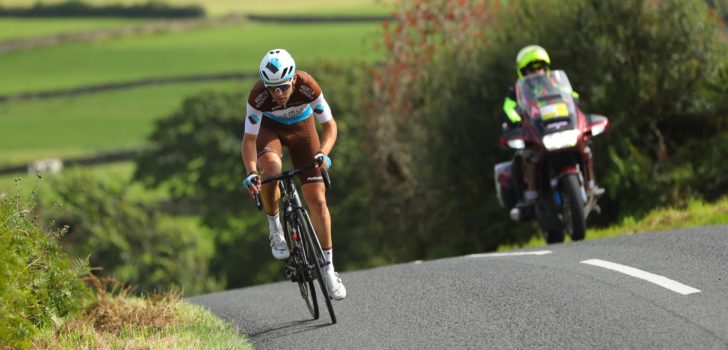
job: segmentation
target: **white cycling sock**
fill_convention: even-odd
[[[325,272],[334,271],[333,260],[333,249],[323,249],[323,253],[325,260],[328,264],[324,266]]]
[[[270,235],[276,234],[281,235],[282,235],[283,231],[283,229],[279,219],[279,215],[277,212],[275,215],[271,216],[272,215],[267,215],[269,225]]]

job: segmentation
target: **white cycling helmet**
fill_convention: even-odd
[[[295,62],[292,56],[285,49],[273,49],[266,53],[266,54],[261,61],[259,69],[259,74],[261,79],[266,86],[271,85],[283,84],[292,78],[295,72]]]

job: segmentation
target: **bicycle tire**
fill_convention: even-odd
[[[333,324],[337,323],[335,312],[333,307],[332,300],[326,281],[324,277],[323,268],[325,261],[321,247],[308,215],[303,209],[299,208],[298,213],[299,222],[300,226],[307,238],[305,242],[309,250],[308,256],[314,257],[313,262],[314,270],[319,281],[319,286]]]
[[[289,245],[291,248],[291,260],[295,266],[297,275],[296,280],[299,287],[299,291],[313,319],[318,319],[320,316],[317,296],[315,290],[314,282],[309,271],[309,264],[305,249],[305,243],[306,237],[302,235],[300,229],[297,237],[292,233],[292,228],[289,224],[290,220],[284,215],[284,230],[289,241]]]

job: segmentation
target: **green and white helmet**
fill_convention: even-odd
[[[550,58],[548,54],[544,48],[540,46],[536,45],[530,45],[521,49],[517,55],[516,60],[517,72],[519,79],[525,75],[525,70],[528,66],[538,62],[541,62],[545,63],[545,67],[548,71],[550,64]]]

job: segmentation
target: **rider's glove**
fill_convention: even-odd
[[[314,156],[314,160],[317,162],[318,166],[323,166],[321,165],[325,164],[324,169],[328,170],[331,167],[332,163],[330,157],[323,153],[323,152],[319,152]]]
[[[260,177],[257,173],[256,171],[251,171],[248,175],[244,180],[243,183],[246,189],[248,189],[252,186],[257,186]]]

